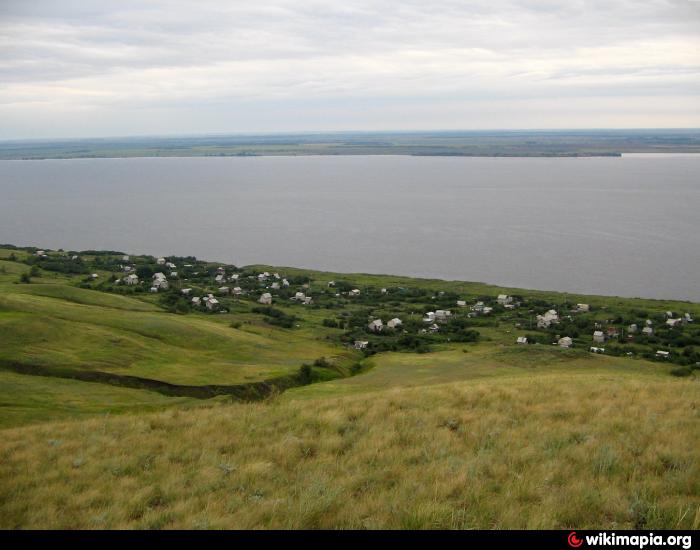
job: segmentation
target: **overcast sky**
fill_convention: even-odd
[[[409,130],[519,128],[700,127],[700,2],[691,0],[411,1],[312,1],[300,0],[192,1],[0,0],[0,139],[131,135],[270,132],[333,130]]]

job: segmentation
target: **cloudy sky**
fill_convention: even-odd
[[[399,130],[517,128],[700,127],[700,0],[551,0],[403,1],[325,0],[168,1],[0,0],[0,139],[98,136],[346,130]]]

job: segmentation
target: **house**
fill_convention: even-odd
[[[239,274],[234,274],[229,277],[229,281],[232,282],[237,281],[239,278]]]
[[[164,273],[160,272],[156,273],[152,276],[153,281],[154,280],[166,280],[166,277]]]
[[[387,294],[387,292],[388,292],[386,288],[382,288],[381,290],[381,294]]]
[[[36,256],[38,257],[42,257],[46,256],[46,254],[44,250],[37,250],[35,253]]]
[[[314,299],[310,296],[306,296],[303,300],[302,302],[304,305],[308,305],[312,304],[313,300]]]
[[[392,329],[396,329],[400,327],[402,325],[402,321],[398,318],[394,318],[389,321],[388,320],[387,326]]]
[[[642,329],[642,333],[647,336],[652,336],[654,333],[654,331],[652,327],[651,326],[647,326]]]
[[[637,332],[638,331],[638,327],[637,324],[630,324],[628,327],[628,332],[631,334],[633,334]]]
[[[597,347],[590,347],[590,351],[593,353],[603,353],[605,352],[605,348]]]
[[[220,284],[225,282],[225,275],[221,274],[217,274],[215,278],[215,283]]]
[[[369,342],[367,341],[356,340],[354,343],[354,348],[358,350],[362,350],[367,348]]]
[[[327,285],[329,287],[335,287],[335,281],[329,281]]]
[[[272,295],[269,293],[264,293],[260,296],[259,301],[259,303],[268,305],[272,304]]]
[[[150,292],[153,293],[157,293],[158,291],[158,287],[153,286],[151,287],[150,288]]]
[[[671,328],[678,327],[676,326],[681,326],[683,323],[683,319],[679,318],[670,318],[666,320],[666,324]]]
[[[156,262],[158,265],[164,265],[166,262],[165,258],[160,257],[160,258],[157,259]]]
[[[290,298],[293,300],[298,301],[304,301],[306,297],[304,293],[302,292],[296,292],[294,297]]]
[[[260,282],[262,282],[266,281],[269,275],[269,273],[260,273],[257,277]]]
[[[232,292],[234,296],[239,296],[242,294],[242,290],[241,287],[234,287]]]
[[[669,318],[669,319],[674,317],[674,315],[672,311],[666,311],[665,314],[666,317]]]
[[[438,322],[446,322],[451,315],[451,311],[449,310],[436,310],[435,313],[435,321]]]
[[[482,315],[489,315],[492,313],[493,309],[492,307],[488,306],[484,306],[481,312]]]
[[[580,303],[576,305],[576,311],[581,313],[588,312],[590,311],[590,307],[589,304],[586,304]]]
[[[347,294],[350,296],[359,296],[360,294],[360,290],[358,289],[353,289]]]
[[[383,323],[381,319],[375,319],[368,324],[368,329],[373,332],[381,332],[383,329]]]
[[[137,275],[133,274],[129,274],[131,275],[126,276],[123,280],[126,285],[135,285],[139,283],[139,279]]]
[[[684,319],[686,323],[692,323],[693,321],[693,319],[690,313],[685,313],[684,315]]]
[[[606,330],[607,337],[610,338],[615,338],[619,337],[619,332],[617,328],[615,327],[608,327]]]
[[[191,288],[183,288],[182,290],[181,288],[181,293],[186,296],[190,294],[192,290]]]
[[[569,348],[571,347],[573,343],[572,338],[568,337],[563,337],[558,340],[558,343],[559,347],[565,348]]]
[[[549,328],[552,324],[556,324],[560,321],[557,312],[554,310],[548,310],[545,314],[541,315],[537,315],[537,328]]]
[[[277,282],[275,282],[271,284],[270,288],[274,290],[279,290],[280,288],[280,284]]]
[[[482,312],[485,306],[483,301],[477,301],[475,305],[471,307],[471,310],[478,313]]]
[[[438,325],[436,324],[432,324],[429,328],[430,331],[433,332],[438,332],[440,329]]]
[[[606,337],[604,333],[602,331],[598,330],[593,333],[593,341],[597,343],[603,343],[606,341]]]
[[[283,279],[282,280],[282,286],[287,287],[291,286],[290,285],[289,281],[285,278]]]
[[[435,319],[435,312],[427,312],[425,315],[424,319],[423,317],[423,322],[428,323],[434,323]]]
[[[519,337],[517,337],[516,343],[520,345],[526,345],[528,344],[528,340],[527,337],[521,336]]]
[[[218,309],[219,305],[219,301],[216,298],[212,297],[208,297],[206,301],[206,306],[210,311],[214,311]]]
[[[201,306],[201,298],[199,297],[193,297],[191,300],[192,305],[197,307],[200,306]]]
[[[281,278],[279,274],[277,273],[273,273],[273,277],[278,280]]]
[[[221,274],[225,274],[225,268],[223,266],[219,266],[218,268],[217,266],[217,273]]]
[[[177,271],[174,271],[170,272],[170,277],[175,278],[179,277],[178,276],[178,272]]]
[[[513,302],[513,298],[512,297],[505,294],[499,294],[497,298],[497,303],[504,306]]]
[[[649,319],[648,318],[645,322],[645,323],[647,326],[651,326],[653,325],[653,321]]]
[[[457,300],[456,305],[459,307],[466,307],[466,301],[462,300]]]
[[[122,261],[126,262],[130,261],[130,256],[128,255],[123,255],[122,257]]]
[[[165,267],[169,268],[170,269],[176,269],[177,266],[174,263],[170,262],[166,262]]]
[[[667,359],[670,357],[670,352],[666,351],[658,350],[656,353],[656,357],[658,358]]]
[[[223,286],[218,288],[218,292],[223,295],[226,295],[230,293],[230,291],[229,287],[225,286]]]
[[[93,280],[98,278],[100,276],[96,273],[92,273],[90,276]]]
[[[123,267],[123,271],[126,273],[133,271],[133,267],[128,265]]]

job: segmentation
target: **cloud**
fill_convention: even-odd
[[[584,112],[591,127],[618,125],[614,110],[633,97],[640,111],[623,116],[630,126],[700,126],[700,32],[700,1],[536,1],[352,1],[345,2],[297,1],[216,2],[210,1],[91,2],[65,1],[6,1],[0,4],[0,136],[4,138],[73,135],[155,134],[169,132],[382,129],[396,117],[382,115],[375,107],[402,109],[401,123],[416,129],[430,129],[444,119],[461,128],[504,126],[503,117],[496,117],[493,126],[484,117],[474,116],[486,102],[507,111],[535,109],[538,116],[516,116],[520,124],[548,127],[579,126]],[[549,117],[540,105],[546,101],[557,103]],[[269,112],[275,112],[276,123],[269,121]],[[678,105],[687,107],[679,116]]]

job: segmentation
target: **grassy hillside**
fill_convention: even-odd
[[[698,439],[697,384],[668,377],[651,379],[607,374],[567,374],[562,372],[535,377],[519,376],[429,386],[338,398],[317,398],[311,407],[307,400],[216,406],[204,409],[46,425],[4,431],[0,451],[0,526],[6,528],[551,528],[698,528],[700,524],[700,481]]]
[[[506,289],[482,284],[375,275],[326,273],[290,268],[224,266],[191,258],[169,258],[169,288],[149,289],[166,260],[95,251],[77,253],[7,247],[0,250],[0,528],[649,528],[700,528],[700,458],[698,418],[700,328],[690,319],[669,328],[667,319],[700,318],[699,304]],[[590,352],[592,330],[612,331],[602,354]],[[554,307],[561,317],[554,326],[537,328],[535,318]],[[373,332],[368,320],[402,318],[402,325]],[[427,313],[450,308],[453,314],[437,323],[422,320]],[[647,325],[656,331],[651,336],[627,332],[630,324]],[[213,309],[191,301],[193,295],[219,298]],[[139,273],[139,284],[126,286],[121,280],[126,272]],[[572,337],[571,350],[555,345],[564,335]],[[515,297],[509,308],[497,301],[499,293]],[[259,304],[262,293],[271,293],[271,305]],[[529,345],[517,345],[514,338],[527,334]],[[655,350],[669,350],[669,358],[656,357]],[[295,298],[299,292],[312,299],[309,304]],[[240,289],[236,296],[221,284]]]

